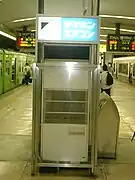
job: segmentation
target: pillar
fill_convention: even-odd
[[[37,43],[37,47],[38,51],[36,52],[38,52],[37,57],[37,63],[40,63],[44,58],[44,47],[41,43]],[[38,0],[38,14],[44,14],[44,0]]]
[[[44,14],[44,0],[38,0],[38,13],[40,14]]]
[[[120,37],[120,23],[116,23],[116,31],[115,32],[116,36]]]
[[[120,23],[116,23],[116,24],[115,28],[116,26],[115,34],[118,38],[118,43],[117,47],[119,51],[120,49]]]

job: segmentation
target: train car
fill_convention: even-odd
[[[3,87],[3,93],[4,93],[12,89],[21,84],[23,73],[23,66],[26,62],[26,54],[18,53],[10,51],[5,51],[4,49],[4,65],[3,72],[4,76]]]
[[[118,79],[122,81],[130,83],[135,85],[135,56],[128,56],[130,57],[125,57],[115,58],[113,59],[113,63],[114,71],[116,79]]]
[[[0,94],[2,94],[22,84],[22,80],[24,76],[24,67],[26,62],[28,61],[30,65],[34,62],[35,57],[32,55],[28,55],[23,53],[8,51],[4,50],[0,50]]]

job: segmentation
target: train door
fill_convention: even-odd
[[[17,79],[16,77],[17,83],[17,85],[20,85],[22,82],[22,77],[23,75],[22,68],[23,70],[22,65],[22,57],[23,56],[19,55],[17,57],[17,69],[16,67],[17,74],[16,72],[17,76]]]
[[[3,77],[3,54],[1,52],[0,57],[0,94],[4,93],[3,92],[3,80],[4,82]]]
[[[133,64],[131,63],[129,63],[129,83],[133,84],[132,83],[132,79],[133,69]]]
[[[11,62],[10,55],[7,53],[5,53],[4,56],[4,92],[6,92],[12,88],[12,84],[11,86],[12,82],[12,77],[11,66]]]
[[[13,88],[16,84],[16,58],[12,58],[12,82]]]

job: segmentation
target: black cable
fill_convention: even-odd
[[[104,180],[108,180],[107,174],[106,173],[103,167],[103,165],[102,166],[100,162],[99,161],[99,168],[100,170],[103,175]],[[103,164],[103,161],[102,163]]]
[[[19,180],[23,180],[24,179],[25,169],[27,168],[29,161],[30,156],[31,158],[31,152],[28,157],[28,159],[24,165],[21,175],[19,179]]]

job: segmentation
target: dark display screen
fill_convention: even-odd
[[[17,46],[20,48],[24,48],[35,47],[36,43],[35,36],[35,32],[18,32],[17,42]]]
[[[60,45],[62,46],[45,46],[44,49],[44,58],[57,59],[73,59],[88,60],[89,58],[89,48],[87,45],[86,47],[84,46],[85,47],[77,46],[79,47],[75,46],[64,46]]]
[[[120,38],[115,35],[108,35],[107,42],[107,51],[115,51],[130,52],[135,52],[135,35],[120,35]]]

